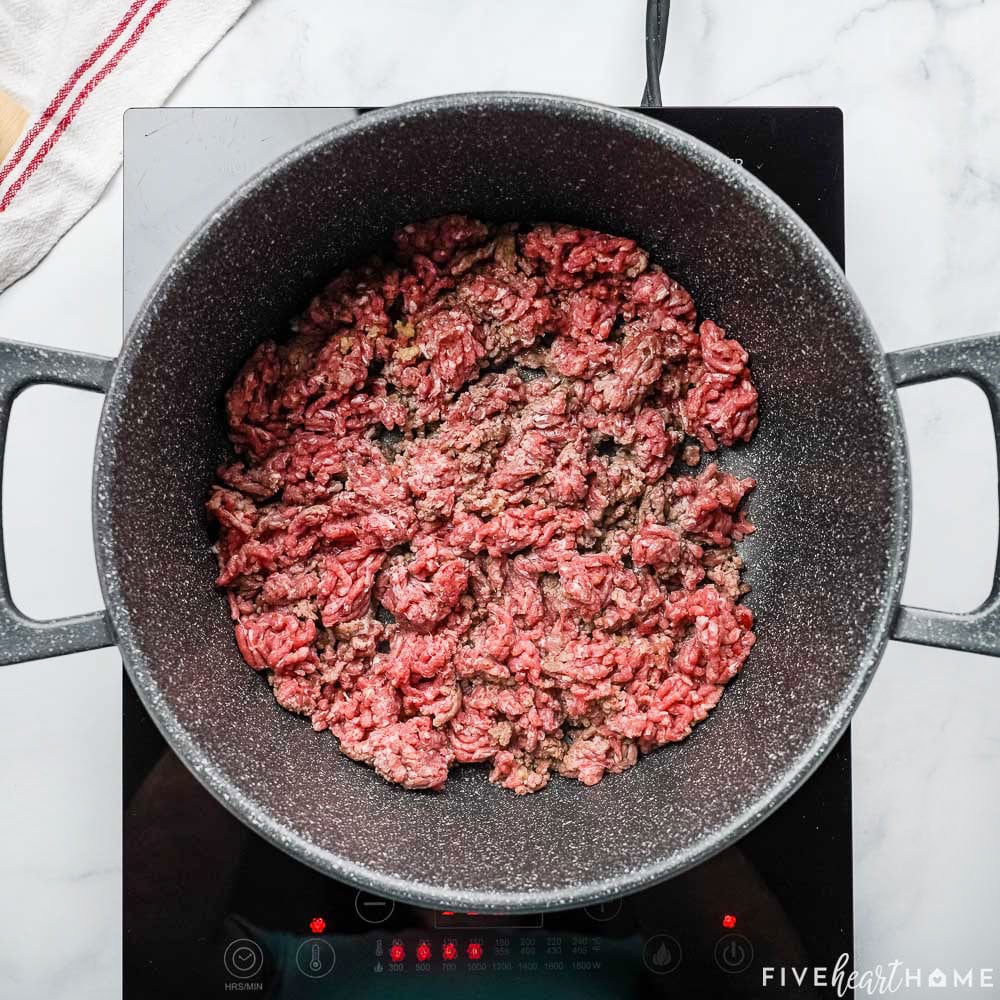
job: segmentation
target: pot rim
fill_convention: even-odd
[[[906,437],[896,391],[884,353],[865,311],[836,260],[802,219],[762,182],[714,148],[680,130],[636,111],[564,96],[514,91],[490,91],[444,95],[388,106],[333,127],[295,147],[239,185],[177,249],[143,301],[119,355],[101,415],[93,471],[93,525],[99,578],[112,629],[126,668],[141,699],[168,744],[204,786],[228,810],[266,840],[325,875],[358,887],[426,908],[461,907],[487,912],[536,912],[573,908],[637,891],[684,872],[734,843],[782,805],[813,773],[846,730],[884,652],[900,600],[909,548],[911,512],[910,472]],[[888,423],[896,490],[887,582],[873,627],[874,637],[856,667],[853,680],[835,713],[778,781],[737,817],[684,850],[627,873],[557,889],[517,892],[449,891],[434,884],[395,878],[321,848],[276,820],[236,786],[182,726],[153,679],[133,638],[111,541],[114,531],[110,510],[110,471],[116,460],[111,431],[119,415],[133,369],[154,316],[157,298],[184,270],[187,261],[235,206],[286,167],[331,145],[393,122],[448,111],[499,111],[506,109],[578,116],[664,144],[697,167],[729,185],[755,209],[807,249],[817,272],[837,287],[849,311],[855,313],[857,333],[876,370]]]

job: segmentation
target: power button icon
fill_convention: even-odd
[[[717,941],[714,952],[715,961],[719,968],[726,973],[735,974],[743,972],[751,965],[753,958],[753,948],[749,940],[741,934],[731,933],[723,936]]]

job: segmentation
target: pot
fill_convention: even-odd
[[[949,375],[970,378],[984,388],[1000,432],[1000,335],[958,341],[886,355],[842,272],[810,230],[778,198],[725,156],[673,128],[631,112],[563,98],[498,92],[438,98],[376,111],[301,146],[236,191],[178,252],[148,297],[117,360],[0,342],[0,394],[4,429],[14,395],[31,383],[50,382],[106,392],[94,468],[94,529],[106,611],[62,621],[30,622],[14,608],[4,576],[0,596],[0,662],[16,662],[117,643],[132,681],[172,748],[213,794],[252,829],[306,864],[362,888],[425,906],[513,912],[577,906],[637,890],[707,859],[762,820],[803,783],[848,725],[889,638],[1000,655],[1000,586],[980,609],[965,616],[899,607],[910,526],[910,476],[896,388]],[[761,426],[751,445],[724,452],[723,468],[759,480],[747,509],[758,530],[742,544],[758,641],[745,668],[707,721],[688,739],[593,787],[559,780],[537,796],[516,797],[492,787],[480,769],[461,768],[440,795],[407,792],[335,752],[329,738],[279,707],[263,679],[247,668],[236,648],[225,600],[212,584],[217,570],[203,507],[217,466],[228,453],[221,398],[254,345],[284,328],[325,278],[386,244],[395,225],[450,212],[494,219],[553,219],[632,236],[749,350],[761,401]]]

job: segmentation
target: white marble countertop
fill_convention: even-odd
[[[1000,60],[1000,3],[953,0],[840,0],[823,3],[691,1],[674,4],[662,83],[665,104],[824,104],[843,108],[846,134],[847,270],[887,349],[1000,329]],[[1000,823],[1000,661],[891,643],[854,725],[854,789],[856,965],[865,968],[895,960],[922,968],[1000,966],[1000,860],[995,845]],[[542,90],[631,105],[642,92],[642,2],[511,0],[504,4],[387,0],[321,5],[302,0],[260,0],[174,94],[172,105],[378,105],[437,93],[479,89]],[[121,994],[120,656],[108,649],[1,670],[0,781],[0,996],[107,1000]],[[101,602],[89,534],[89,468],[100,399],[67,390],[37,387],[16,403],[3,482],[4,527],[14,598],[38,618],[89,610]],[[998,524],[996,471],[985,399],[967,383],[942,383],[902,393],[915,477],[914,538],[905,596],[909,603],[965,611],[986,596],[992,574]],[[114,355],[121,343],[121,176],[39,267],[0,297],[0,336]]]

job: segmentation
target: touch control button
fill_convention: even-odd
[[[332,945],[324,939],[318,938],[304,940],[296,952],[296,964],[298,969],[303,975],[313,979],[320,979],[332,972],[336,962],[336,954]]]
[[[716,943],[714,954],[716,963],[721,970],[727,973],[735,974],[743,972],[751,965],[753,958],[753,948],[749,940],[741,934],[732,933],[722,936]]]
[[[649,971],[657,975],[663,975],[674,972],[680,965],[682,958],[682,951],[679,942],[669,934],[659,933],[650,937],[645,943],[642,956],[644,964]]]
[[[248,979],[258,974],[263,966],[263,954],[259,945],[251,939],[244,938],[232,941],[225,950],[223,961],[227,972],[236,979]]]
[[[594,921],[601,922],[607,922],[615,918],[621,912],[622,906],[622,901],[620,898],[586,906],[584,909],[585,914]]]
[[[394,911],[395,903],[391,900],[363,891],[358,891],[355,901],[355,911],[361,919],[370,924],[381,924],[388,920]]]

